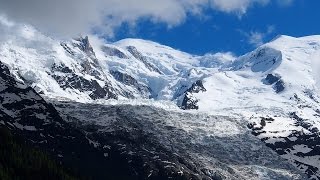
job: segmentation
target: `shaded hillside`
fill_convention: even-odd
[[[71,180],[80,179],[71,173],[51,158],[45,153],[39,150],[28,145],[20,138],[13,135],[8,129],[4,127],[0,127],[0,144],[1,142],[0,151],[0,179],[5,180],[12,180],[41,179],[45,179],[49,180],[60,179]]]

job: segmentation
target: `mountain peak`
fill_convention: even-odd
[[[81,50],[86,53],[90,55],[95,55],[95,54],[89,40],[89,37],[87,36],[83,37],[81,36],[77,38],[74,38],[76,39],[74,40],[78,42],[76,43]]]

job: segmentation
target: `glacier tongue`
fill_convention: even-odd
[[[143,167],[147,170],[151,164],[157,164],[157,167],[164,167],[168,172],[172,171],[171,177],[176,179],[175,174],[187,175],[191,172],[196,175],[195,179],[269,179],[303,179],[305,177],[291,165],[278,156],[268,148],[260,141],[252,136],[246,127],[247,121],[239,117],[225,116],[213,116],[203,113],[187,113],[181,110],[172,111],[150,106],[138,105],[114,105],[84,104],[72,102],[53,102],[59,111],[66,117],[66,121],[70,121],[77,124],[81,124],[80,128],[87,132],[89,137],[96,137],[97,146],[102,147],[107,146],[112,148],[110,149],[120,148],[122,154],[129,154],[127,159],[130,164],[135,157],[143,157],[147,161]],[[158,169],[149,170],[151,178],[159,173]],[[124,137],[113,142],[111,137]]]

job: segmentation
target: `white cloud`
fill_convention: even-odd
[[[196,16],[203,15],[203,10],[210,8],[228,13],[233,13],[240,15],[246,13],[247,9],[255,5],[263,5],[272,0],[160,0],[84,0],[0,0],[0,12],[5,14],[9,17],[18,22],[27,22],[47,32],[57,32],[64,35],[72,35],[80,33],[88,33],[93,27],[97,30],[109,35],[113,33],[114,28],[125,22],[133,24],[142,18],[148,19],[156,23],[160,22],[165,23],[169,26],[175,26],[184,22],[188,15],[194,15]]]
[[[253,5],[256,4],[264,5],[270,2],[268,1],[270,0],[211,0],[212,6],[212,7],[221,11],[228,12],[235,12],[239,15],[245,14],[248,8]]]
[[[209,53],[204,55],[200,61],[200,65],[206,67],[214,68],[215,67],[220,67],[224,65],[226,65],[232,62],[237,58],[233,53],[229,52],[219,52],[217,53],[213,53],[215,54]]]
[[[272,26],[268,26],[265,32],[256,31],[252,31],[248,33],[244,31],[240,30],[238,31],[242,34],[247,38],[248,43],[256,47],[263,45],[265,42],[265,38],[269,35],[275,32],[275,26],[271,25]]]
[[[264,34],[260,32],[250,32],[249,37],[248,35],[248,40],[249,44],[251,44],[255,46],[261,46],[264,42],[264,40],[265,34]]]

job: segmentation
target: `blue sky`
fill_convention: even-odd
[[[281,5],[275,2],[264,5],[252,7],[247,10],[247,12],[240,17],[233,13],[227,13],[211,9],[206,10],[203,16],[188,16],[184,22],[179,25],[170,28],[164,23],[154,23],[147,20],[140,20],[136,23],[134,28],[126,24],[117,29],[114,40],[126,38],[140,38],[154,41],[194,54],[203,54],[209,52],[225,52],[230,51],[237,55],[240,55],[250,51],[255,48],[263,42],[269,41],[279,34],[294,36],[302,36],[320,34],[320,10],[320,0],[296,0],[288,5]]]
[[[232,52],[236,55],[240,55],[250,51],[263,43],[268,41],[280,34],[295,36],[302,36],[320,34],[319,12],[320,0],[89,0],[53,0],[30,0],[26,1],[16,0],[0,0],[0,17],[4,15],[13,21],[27,23],[50,35],[68,38],[81,34],[94,34],[104,38],[109,41],[114,41],[126,38],[140,38],[154,41],[191,53],[199,55],[210,52]]]

